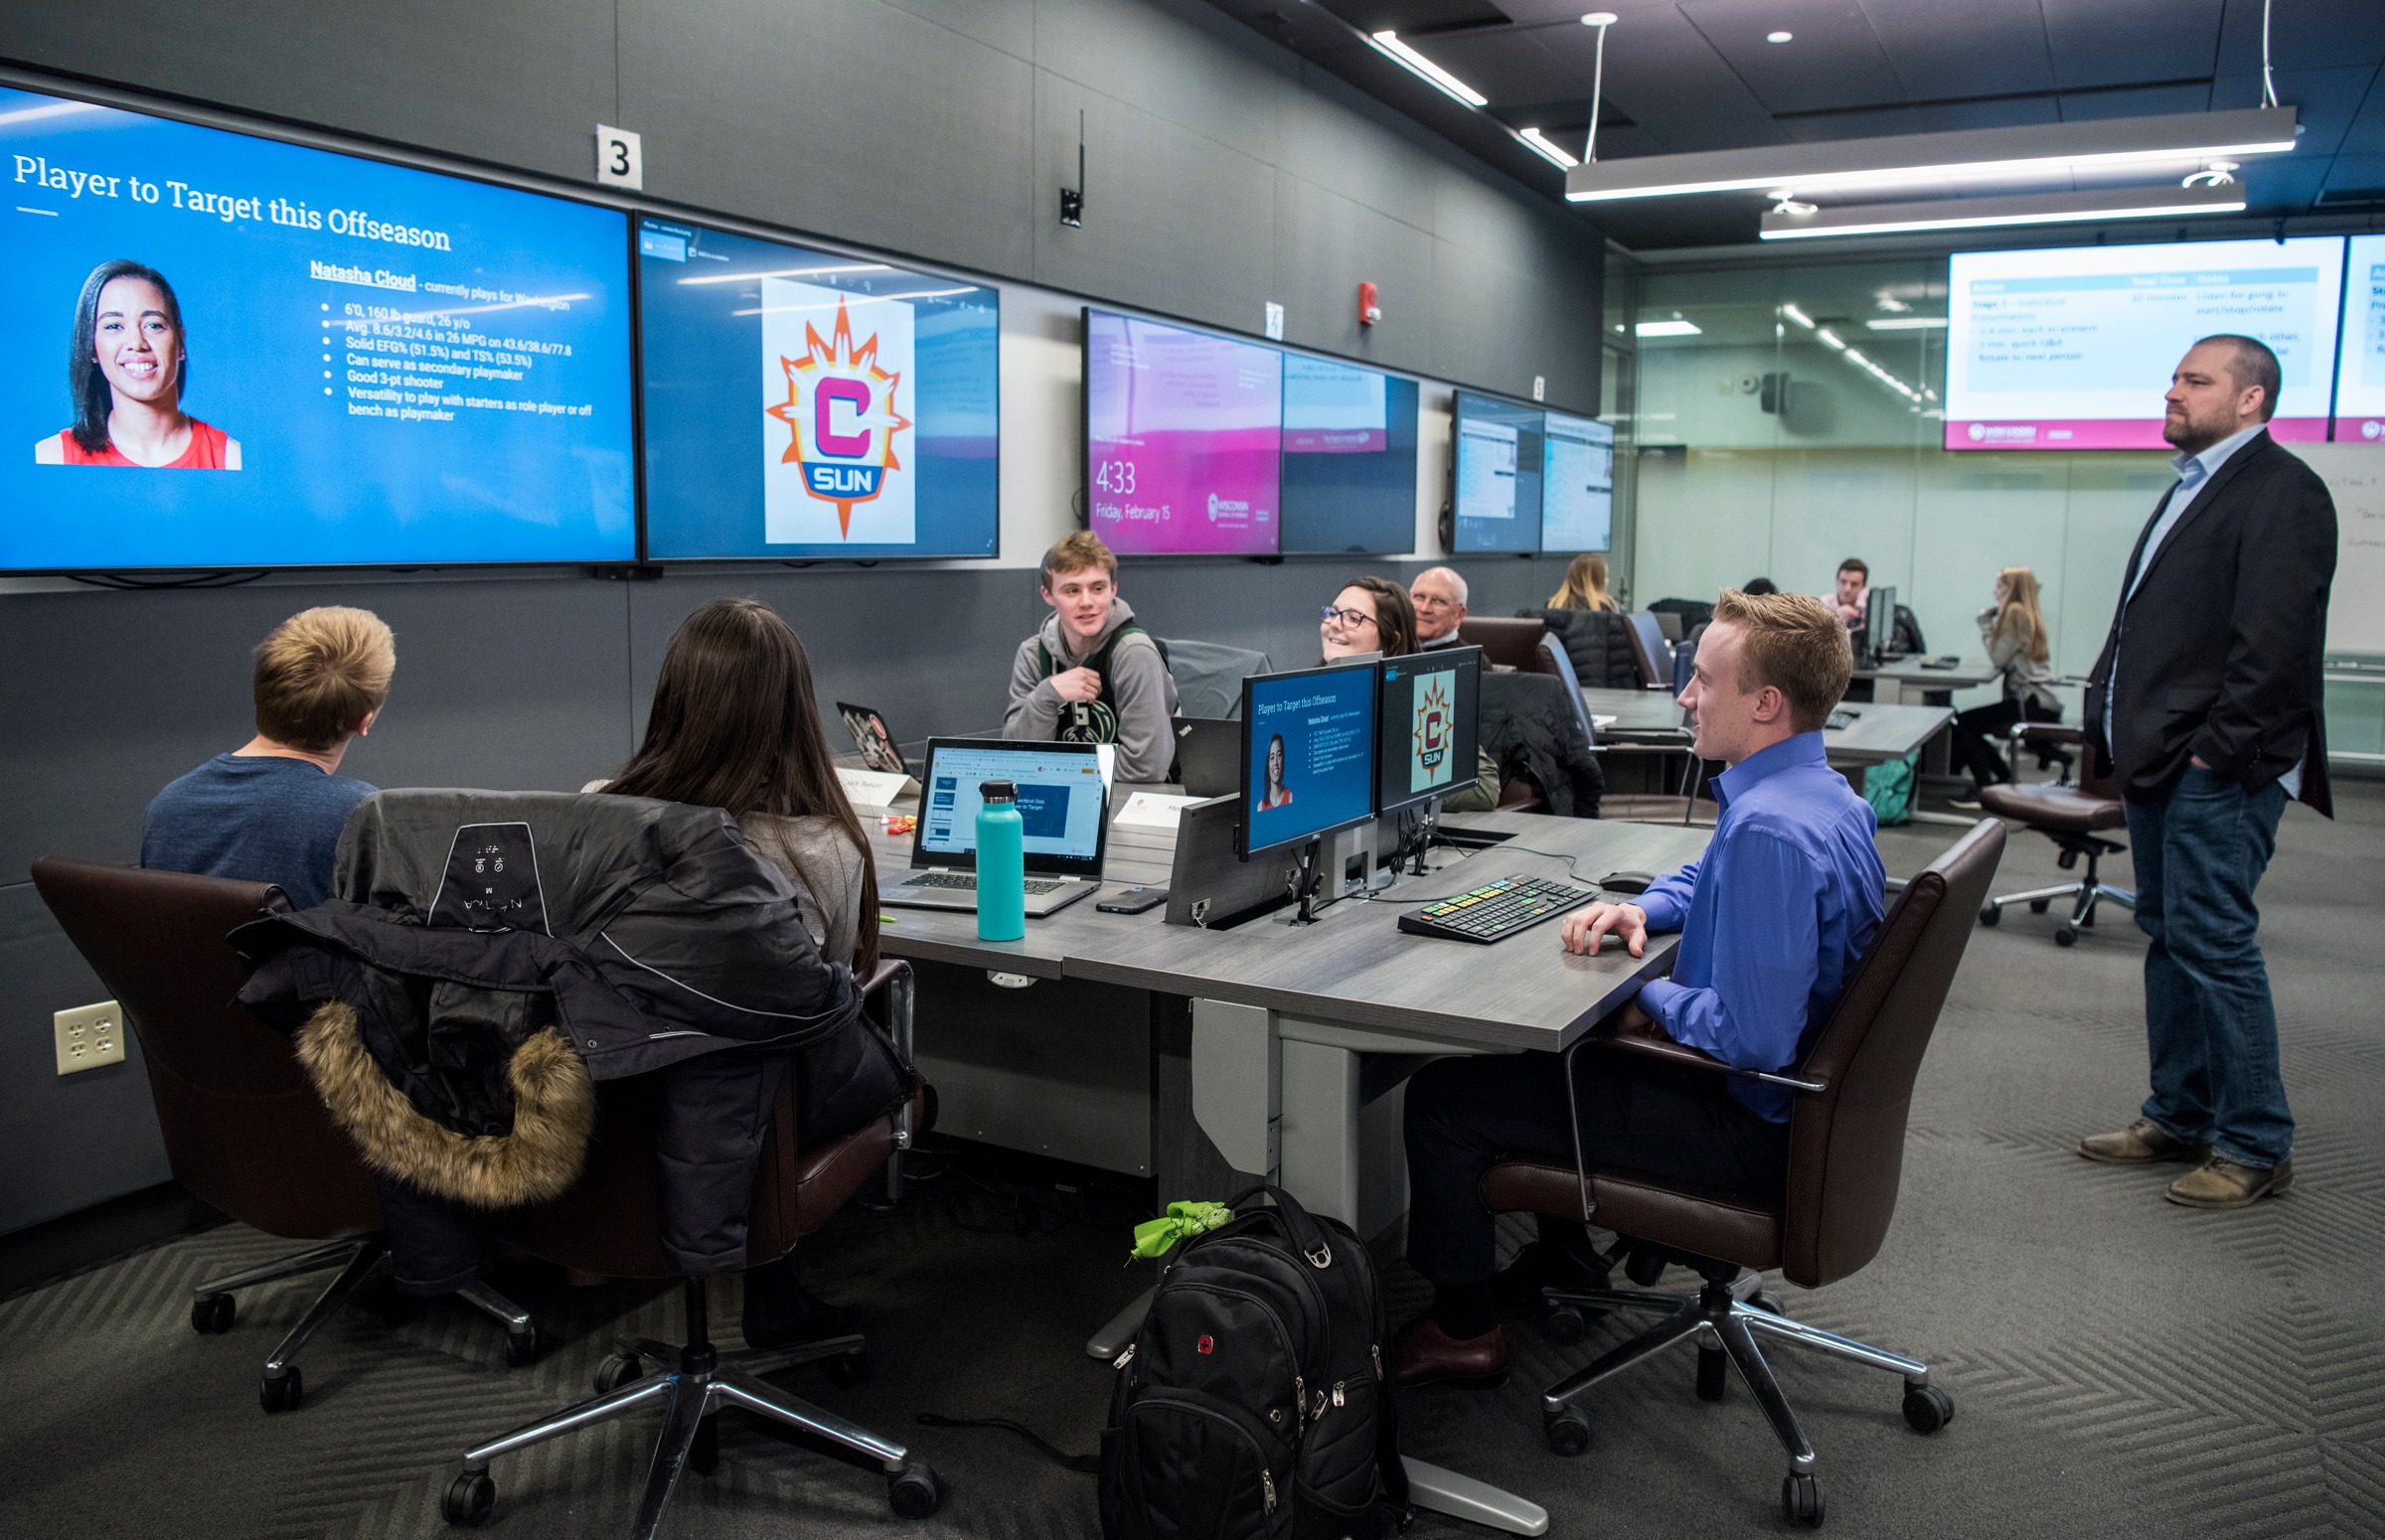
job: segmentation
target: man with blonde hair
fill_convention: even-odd
[[[1827,762],[1820,730],[1849,681],[1851,660],[1843,623],[1824,600],[1724,591],[1679,699],[1696,717],[1696,753],[1729,766],[1714,782],[1721,813],[1706,851],[1630,902],[1598,903],[1563,920],[1560,943],[1571,953],[1595,952],[1610,933],[1640,957],[1650,933],[1681,932],[1670,979],[1649,981],[1613,1022],[1619,1032],[1681,1042],[1741,1068],[1777,1071],[1794,1062],[1806,1024],[1827,1014],[1882,918],[1884,876],[1870,808]],[[1611,1054],[1585,1063],[1578,1083],[1579,1127],[1569,1106],[1562,1059],[1552,1054],[1440,1059],[1412,1079],[1404,1102],[1411,1201],[1409,1257],[1437,1289],[1431,1311],[1399,1333],[1393,1375],[1403,1384],[1494,1380],[1507,1369],[1507,1345],[1495,1311],[1493,1218],[1478,1195],[1481,1176],[1506,1154],[1525,1153],[1572,1164],[1577,1137],[1587,1161],[1755,1196],[1777,1195],[1786,1176],[1789,1096],[1785,1089]],[[1522,1292],[1547,1284],[1599,1287],[1599,1269],[1582,1224],[1544,1220],[1534,1254],[1510,1270]]]
[[[216,757],[172,782],[151,803],[143,820],[142,866],[279,884],[297,908],[311,908],[328,898],[336,848],[349,813],[377,787],[336,773],[352,741],[370,731],[386,700],[396,666],[391,628],[369,610],[323,606],[298,613],[275,628],[254,650],[255,735],[240,748]]]
[[[1042,563],[1040,595],[1053,612],[1035,634],[1022,642],[1016,655],[1002,736],[1008,739],[1108,743],[1116,744],[1116,779],[1126,783],[1164,782],[1174,758],[1177,692],[1164,652],[1119,595],[1117,558],[1091,531],[1068,534],[1048,550]]]

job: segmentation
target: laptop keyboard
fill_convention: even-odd
[[[938,888],[974,892],[978,886],[976,872],[925,871],[909,875],[902,885],[915,888]],[[1049,893],[1065,885],[1062,880],[1029,877],[1025,881],[1024,891],[1031,895]]]

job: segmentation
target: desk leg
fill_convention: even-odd
[[[1281,1184],[1312,1212],[1344,1220],[1363,1237],[1371,1238],[1362,1218],[1359,1195],[1360,1136],[1359,1055],[1347,1049],[1287,1038],[1279,1041],[1282,1107],[1280,1156]]]

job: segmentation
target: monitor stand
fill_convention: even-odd
[[[1322,838],[1312,836],[1298,847],[1298,868],[1295,880],[1295,894],[1298,900],[1297,911],[1285,922],[1294,926],[1301,926],[1313,923],[1321,917],[1319,897],[1324,871],[1324,847]]]
[[[1442,808],[1442,798],[1436,795],[1427,802],[1419,813],[1419,827],[1413,849],[1413,857],[1407,875],[1424,876],[1432,869],[1427,864],[1427,857],[1432,842],[1438,831],[1438,823]]]

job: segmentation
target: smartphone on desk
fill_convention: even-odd
[[[1169,895],[1169,888],[1138,885],[1124,888],[1096,902],[1097,912],[1128,915],[1141,914],[1166,902]]]

